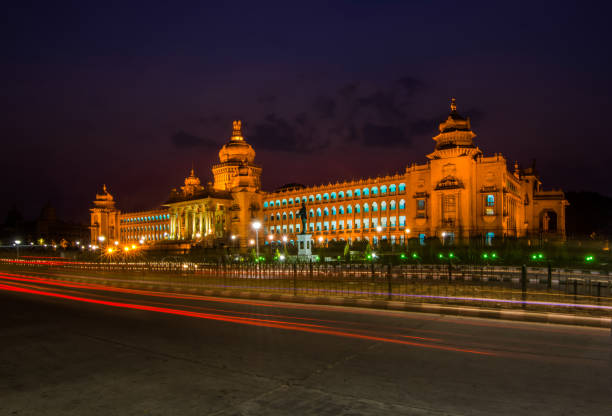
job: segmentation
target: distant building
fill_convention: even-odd
[[[512,171],[508,170],[508,161],[501,155],[485,156],[475,144],[470,120],[459,115],[453,98],[449,117],[439,125],[439,133],[433,138],[436,144],[426,163],[409,165],[404,172],[393,175],[308,187],[297,184],[287,185],[273,192],[263,192],[260,187],[261,167],[254,164],[255,152],[242,136],[240,122],[235,122],[232,137],[219,153],[220,163],[213,166],[214,183],[203,186],[192,169],[180,190],[173,190],[166,204],[158,210],[138,213],[122,214],[115,207],[115,202],[108,192],[97,196],[92,209],[92,242],[101,234],[125,243],[143,239],[148,242],[185,242],[205,245],[238,244],[245,246],[256,236],[250,224],[256,219],[263,223],[260,241],[281,241],[285,235],[291,243],[301,231],[301,221],[296,215],[303,202],[308,206],[308,231],[315,239],[353,241],[365,239],[374,243],[384,239],[393,244],[402,244],[410,237],[423,242],[431,236],[450,241],[481,237],[486,243],[500,237],[528,237],[565,238],[565,196],[561,190],[545,191],[534,167],[521,169],[516,162]]]
[[[77,242],[86,242],[89,237],[89,230],[86,225],[69,222],[58,219],[55,209],[49,202],[43,208],[40,215],[36,220],[30,221],[25,221],[17,210],[13,208],[8,215],[4,225],[0,229],[0,239],[9,243],[17,239],[24,243],[28,242],[37,243],[41,242],[46,243],[62,244],[66,246],[74,246]]]

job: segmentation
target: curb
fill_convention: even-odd
[[[503,309],[494,309],[464,306],[450,306],[431,303],[411,303],[396,301],[335,297],[295,295],[248,291],[188,288],[173,286],[156,285],[132,283],[118,283],[113,285],[111,281],[105,280],[102,285],[145,290],[154,290],[214,297],[235,298],[281,302],[325,305],[381,309],[444,315],[526,322],[582,326],[602,328],[612,328],[612,317],[593,317],[556,313]],[[80,282],[91,282],[91,280],[75,278],[69,278],[65,280]]]

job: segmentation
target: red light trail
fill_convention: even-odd
[[[317,325],[251,318],[233,317],[171,308],[151,306],[131,303],[101,300],[83,297],[17,287],[4,284],[0,284],[0,290],[31,294],[114,307],[155,312],[183,316],[234,323],[289,330],[294,330],[319,334],[331,335],[365,340],[391,343],[409,346],[475,354],[492,356],[497,354],[492,352],[458,348],[441,345],[427,344],[369,335],[340,331],[323,326]]]

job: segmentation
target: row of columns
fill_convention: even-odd
[[[170,219],[170,235],[172,239],[179,240],[191,240],[195,239],[198,232],[202,237],[214,233],[215,220],[213,211],[207,209],[205,204],[192,206],[184,207],[171,210]]]

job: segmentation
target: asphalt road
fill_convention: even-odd
[[[0,273],[0,415],[409,415],[441,414],[462,415],[612,415],[612,361],[610,330],[591,328],[508,322],[377,310],[175,295],[58,282]]]

